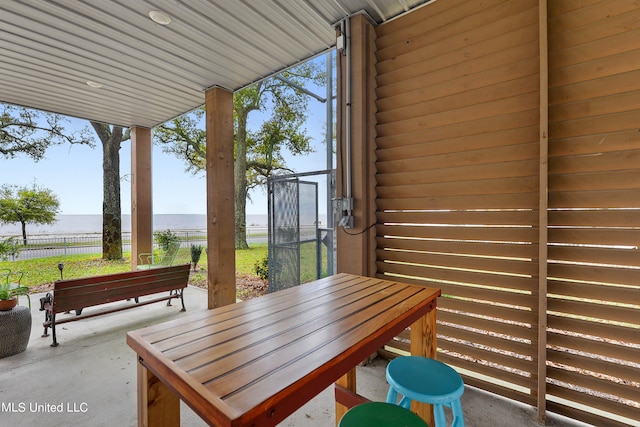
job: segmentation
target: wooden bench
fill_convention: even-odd
[[[182,305],[182,311],[186,311],[183,298],[183,290],[187,286],[190,269],[189,263],[181,265],[82,278],[56,281],[54,285],[53,294],[49,293],[40,301],[40,310],[45,311],[44,332],[43,337],[48,336],[48,327],[52,330],[53,342],[51,346],[55,348],[58,344],[56,336],[56,325],[97,316],[166,300],[169,307],[172,298],[180,298]],[[124,300],[135,300],[130,304],[124,304],[81,316],[83,308]],[[56,314],[69,312],[75,310],[76,316],[56,320]],[[139,297],[155,294],[169,292],[168,294],[140,302]]]

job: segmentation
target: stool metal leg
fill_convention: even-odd
[[[403,395],[398,403],[398,394],[396,390],[392,387],[389,387],[389,390],[387,396],[386,403],[389,403],[397,405],[407,409],[410,409],[411,403],[411,399],[408,398],[404,396]]]
[[[444,409],[444,406],[440,404],[434,404],[433,407],[434,411],[434,415],[435,427],[446,427],[447,423],[446,422],[446,417]]]
[[[458,399],[451,402],[451,407],[453,415],[453,420],[452,427],[465,427],[464,421],[463,412],[460,399]]]
[[[411,399],[408,398],[403,396],[398,405],[404,408],[409,409],[411,408]]]
[[[389,388],[386,401],[388,403],[397,404],[397,394],[396,390],[392,387],[389,387]]]

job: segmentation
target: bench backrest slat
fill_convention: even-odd
[[[58,313],[126,299],[131,299],[141,296],[183,288],[187,286],[190,268],[189,264],[188,264],[106,275],[58,281],[54,283],[53,313]]]

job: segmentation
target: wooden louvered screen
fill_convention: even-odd
[[[588,422],[626,425],[639,421],[640,275],[640,172],[640,72],[639,11],[630,1],[575,1],[549,2],[549,175],[540,177],[548,158],[540,144],[541,65],[538,0],[439,1],[377,28],[377,261],[378,275],[441,288],[444,296],[438,302],[438,358],[462,371],[466,383]],[[546,297],[539,275],[539,237],[548,234],[548,285],[547,371],[548,402],[538,402],[538,306]],[[540,208],[550,228],[539,230]],[[549,184],[549,211],[544,209],[546,179]],[[394,345],[404,348],[401,336]]]
[[[548,409],[574,415],[573,402],[606,411],[607,425],[640,425],[640,227],[640,5],[625,1],[549,2],[549,95],[550,141],[549,145],[548,352]],[[597,425],[606,424],[597,416],[578,414],[579,418]]]
[[[439,359],[470,372],[465,381],[529,403],[536,403],[537,327],[539,166],[539,116],[538,1],[524,0],[505,2],[496,0],[485,2],[438,2],[378,30],[377,192],[378,196],[378,273],[441,288],[443,296],[438,303],[438,335]],[[488,382],[473,373],[500,379]]]

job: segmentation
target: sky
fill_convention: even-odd
[[[30,158],[22,155],[13,159],[0,158],[0,184],[30,185],[35,182],[38,186],[48,188],[59,197],[61,215],[102,214],[102,152],[100,142],[91,128],[96,144],[94,148],[69,144],[51,147],[47,151],[44,159],[35,162]],[[185,170],[187,165],[172,154],[163,153],[161,147],[153,145],[152,166],[153,214],[206,214],[206,185],[204,172],[194,176]],[[313,98],[309,98],[309,110],[306,128],[315,152],[305,156],[293,156],[287,152],[283,153],[287,166],[299,173],[326,169],[326,150],[325,139],[326,106]],[[131,209],[131,184],[127,177],[131,169],[131,144],[127,141],[122,143],[120,154],[121,192],[122,214],[129,214]],[[256,189],[250,194],[251,200],[247,200],[247,215],[267,215],[267,198],[265,189]],[[69,117],[68,129],[78,129],[90,125],[88,121]],[[250,114],[250,127],[257,127],[262,118],[258,112]],[[314,88],[312,92],[325,97],[325,88]]]

